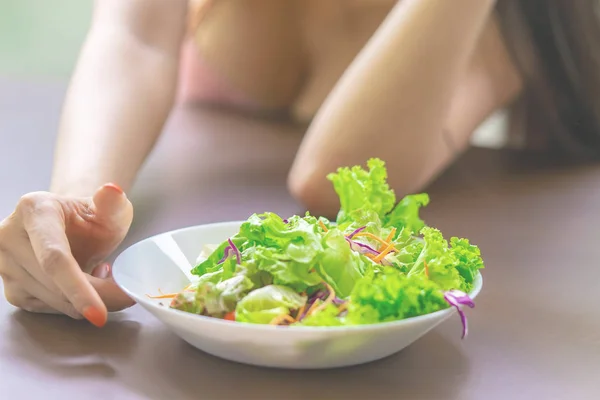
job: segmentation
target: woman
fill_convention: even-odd
[[[255,113],[288,113],[295,118],[312,121],[289,175],[290,191],[314,213],[329,214],[338,206],[324,175],[338,166],[360,164],[373,155],[388,161],[390,183],[399,194],[419,190],[451,162],[456,153],[466,148],[473,130],[496,109],[517,105],[524,132],[540,134],[520,137],[528,145],[592,156],[600,149],[600,74],[598,1],[494,0],[330,0],[209,0],[188,5],[186,0],[97,0],[93,21],[70,87],[63,112],[50,191],[26,194],[0,228],[0,271],[7,300],[18,308],[41,313],[62,313],[103,326],[108,312],[132,305],[112,281],[109,266],[102,262],[124,238],[132,219],[132,206],[121,188],[129,189],[140,167],[155,142],[177,96],[177,81],[180,76],[179,99],[224,104]],[[363,146],[367,140],[382,146]]]

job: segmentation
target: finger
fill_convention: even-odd
[[[61,300],[56,295],[52,294],[42,287],[40,291],[34,287],[32,292],[39,292],[36,294],[31,293],[24,287],[13,285],[9,285],[5,287],[5,296],[8,302],[14,306],[29,312],[52,314],[64,314],[74,319],[81,319],[82,317],[73,307],[70,303]],[[38,295],[42,298],[37,298]]]
[[[62,313],[74,319],[81,319],[82,316],[69,301],[65,300],[62,296],[58,296],[45,288],[36,281],[34,281],[28,286],[30,287],[29,292],[32,296],[36,298],[42,303],[46,305],[46,307],[37,307],[32,310],[27,310],[30,311],[48,313],[48,309],[54,310],[54,313]]]
[[[51,292],[24,269],[8,258],[3,258],[3,264],[10,262],[11,279],[5,282],[6,291],[12,296],[12,304],[28,311],[37,312],[37,303],[32,303],[30,298],[35,298],[44,303],[56,313],[63,313],[75,319],[80,319],[81,315],[63,295]]]
[[[22,219],[17,214],[8,218],[3,222],[1,227],[3,246],[5,250],[1,250],[0,256],[8,262],[13,263],[13,260],[16,264],[25,268],[36,280],[40,282],[52,292],[59,295],[62,294],[61,290],[57,287],[47,274],[39,268],[38,263],[36,259],[28,237],[22,225]]]
[[[104,219],[112,222],[120,226],[130,227],[133,217],[133,208],[122,189],[118,186],[112,183],[108,183],[99,188],[93,196],[93,205],[96,216],[100,219]]]
[[[26,300],[27,304],[27,308],[22,308],[26,311],[35,313],[50,314],[59,314],[66,315],[74,319],[82,319],[82,316],[74,309],[70,303],[63,302],[57,306],[53,306],[45,300],[39,299],[32,296]],[[65,311],[68,307],[72,311]]]
[[[20,266],[26,270],[35,280],[39,282],[51,292],[59,296],[63,296],[62,292],[49,275],[44,272],[39,266],[33,250],[29,240],[22,236],[13,242],[11,246],[12,259]]]
[[[118,286],[114,280],[110,268],[109,269],[109,276],[103,279],[92,276],[88,276],[88,279],[102,299],[109,311],[119,311],[134,305],[135,301],[128,297]]]
[[[26,298],[27,307],[19,307],[26,311],[35,313],[52,314],[61,314],[61,312],[49,306],[42,301],[33,297]]]
[[[101,299],[87,279],[72,254],[64,229],[64,221],[60,211],[54,202],[42,201],[25,202],[20,210],[24,227],[29,237],[34,254],[41,269],[52,278],[54,282],[69,300],[78,312],[88,319],[91,323],[99,327],[103,326],[106,322],[107,316],[107,310]]]

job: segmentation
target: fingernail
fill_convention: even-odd
[[[109,277],[110,273],[110,266],[106,263],[105,263],[96,267],[92,273],[92,275],[96,277],[101,279],[105,279]]]
[[[122,188],[116,184],[112,183],[108,183],[104,185],[104,187],[112,189],[116,191],[120,194],[123,194],[124,192]]]
[[[83,311],[83,315],[88,321],[94,325],[99,328],[104,326],[106,322],[106,316],[101,313],[96,307],[92,306],[87,306]]]

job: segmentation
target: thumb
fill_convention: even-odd
[[[132,306],[136,303],[124,293],[117,285],[112,276],[112,270],[108,264],[101,264],[92,274],[87,276],[88,280],[95,289],[107,308],[109,312],[119,311]]]
[[[95,209],[95,213],[97,217],[120,225],[125,223],[128,228],[131,223],[133,218],[133,208],[131,203],[127,198],[123,190],[118,185],[111,183],[107,183],[98,189],[94,195],[92,200]]]

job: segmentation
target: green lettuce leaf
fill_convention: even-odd
[[[170,308],[176,309],[182,311],[195,314],[202,314],[204,311],[204,304],[196,300],[196,292],[184,291],[185,292],[178,293],[171,303]]]
[[[343,233],[337,230],[331,230],[325,235],[324,242],[324,250],[317,267],[317,270],[326,282],[332,286],[338,297],[345,298],[350,295],[357,281],[362,278],[364,272],[372,262],[362,255],[352,250]]]
[[[284,286],[276,285],[269,285],[252,291],[237,303],[236,312],[236,321],[261,324],[268,324],[276,317],[285,314],[289,314],[291,310],[299,309],[306,304],[307,298],[299,294],[292,289]]]
[[[361,209],[350,212],[348,220],[345,222],[338,225],[339,229],[347,234],[351,233],[355,230],[364,227],[363,232],[368,232],[378,236],[387,236],[387,235],[391,229],[383,230],[383,225],[379,216],[374,210],[366,209]]]
[[[305,318],[300,322],[299,322],[294,325],[311,326],[339,326],[344,325],[343,319],[338,318],[339,311],[337,307],[332,304],[328,304],[323,310],[317,311],[313,313]]]
[[[222,281],[216,284],[212,282],[208,281],[198,285],[195,292],[182,292],[176,298],[178,301],[172,303],[171,307],[184,311],[194,310],[195,313],[217,317],[221,317],[226,313],[235,310],[238,301],[244,297],[254,286],[251,280],[246,276],[241,273],[231,278]]]
[[[290,259],[303,263],[310,263],[318,253],[322,250],[319,233],[320,229],[316,223],[316,220],[312,223],[307,219],[302,218],[298,216],[294,216],[289,219],[287,224],[277,215],[273,213],[266,213],[259,215],[255,214],[242,224],[240,231],[240,235],[247,238],[253,244],[284,251]]]
[[[413,236],[409,230],[402,229],[397,236],[394,242],[398,251],[390,254],[385,259],[390,262],[403,273],[407,273],[412,269],[423,250],[425,244],[420,240]]]
[[[242,254],[243,263],[250,265],[255,269],[269,273],[272,277],[272,283],[279,285],[289,286],[300,292],[320,283],[322,279],[315,270],[315,265],[323,251],[322,238],[322,230],[318,225],[316,218],[308,216],[304,218],[297,216],[290,217],[287,224],[278,216],[272,212],[259,215],[255,214],[242,224],[239,235],[248,238],[249,244]]]
[[[465,239],[451,238],[452,247],[449,247],[448,243],[443,237],[440,231],[434,228],[426,227],[421,230],[425,244],[421,253],[409,273],[409,275],[420,275],[425,273],[425,263],[427,263],[430,279],[438,284],[442,290],[446,290],[457,289],[468,293],[472,288],[472,284],[476,275],[478,270],[483,267],[483,262],[481,258],[479,248],[471,244]]]
[[[338,225],[350,219],[351,212],[361,209],[374,211],[381,219],[386,214],[391,211],[396,201],[395,194],[390,188],[387,182],[387,172],[385,164],[381,159],[373,158],[367,161],[368,171],[359,166],[339,168],[336,173],[329,174],[327,177],[333,184],[335,190],[339,197],[341,206],[337,219]]]
[[[205,274],[220,271],[223,269],[223,264],[217,264],[223,258],[225,250],[229,245],[228,241],[224,241],[213,251],[207,259],[201,262],[192,269],[191,273],[195,275],[201,276]],[[242,251],[248,246],[248,239],[238,234],[231,238],[233,242],[240,251]]]
[[[274,284],[289,286],[295,289],[299,292],[303,291],[312,286],[318,285],[322,280],[314,268],[316,260],[306,263],[296,261],[287,251],[283,252],[279,250],[260,246],[256,246],[248,254],[249,259],[247,264],[255,266],[256,269],[269,273]],[[294,252],[298,246],[293,246]]]
[[[398,320],[433,312],[448,307],[442,292],[436,283],[422,275],[406,276],[393,267],[383,269],[381,273],[368,275],[357,284],[351,296],[351,301],[347,318],[350,323],[360,324]]]
[[[477,275],[479,270],[484,268],[484,264],[482,259],[480,250],[477,246],[470,244],[469,240],[455,237],[452,237],[450,241],[451,246],[451,250],[458,262],[457,269],[464,282],[464,286],[463,291],[467,293],[471,291],[475,278]]]
[[[421,207],[427,206],[430,200],[428,195],[424,193],[420,194],[408,195],[403,198],[389,214],[384,217],[384,226],[392,226],[401,229],[405,229],[417,235],[425,225],[424,221],[420,218],[419,213]]]

